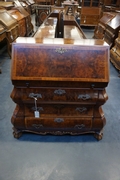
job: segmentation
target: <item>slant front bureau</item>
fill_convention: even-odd
[[[19,138],[23,132],[30,132],[44,135],[48,134],[59,135],[71,134],[72,135],[78,135],[88,133],[93,133],[98,140],[102,139],[103,132],[103,128],[106,122],[102,108],[102,106],[108,98],[105,88],[107,87],[109,80],[109,46],[102,40],[83,39],[79,40],[67,39],[49,39],[21,38],[19,37],[12,45],[12,54],[11,77],[12,82],[14,86],[11,96],[12,100],[17,104],[12,116],[11,121],[13,125],[13,131],[14,137]]]

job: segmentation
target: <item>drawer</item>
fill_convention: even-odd
[[[37,106],[37,110],[39,111],[40,117],[47,116],[58,116],[56,115],[68,116],[85,117],[93,117],[93,106],[81,105],[77,104],[79,105],[69,104],[41,104],[41,106]],[[33,106],[29,105],[30,106],[25,106],[25,116],[28,117],[34,117],[35,107],[33,103]]]
[[[25,125],[26,129],[32,130],[39,131],[47,129],[55,129],[53,130],[58,129],[60,130],[65,129],[63,130],[67,129],[71,129],[75,131],[80,130],[82,130],[91,129],[92,125],[92,119],[90,118],[85,118],[87,119],[72,117],[73,118],[69,117],[65,117],[59,116],[57,117],[44,117],[38,118],[28,117],[30,118],[26,117],[25,120]]]
[[[14,97],[20,101],[23,101],[24,103],[29,101],[30,103],[34,102],[34,98],[36,97],[38,102],[44,102],[42,101],[48,102],[52,101],[53,102],[67,102],[65,101],[72,102],[95,102],[99,99],[104,98],[103,96],[104,91],[101,90],[101,91],[90,89],[78,89],[70,88],[72,89],[66,88],[52,88],[48,87],[46,88],[21,88],[15,89],[14,87],[13,94],[14,94],[12,98],[14,99]]]

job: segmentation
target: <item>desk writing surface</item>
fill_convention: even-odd
[[[33,36],[36,38],[43,38],[41,37],[48,38],[55,38],[57,23],[57,18],[53,18],[51,17],[49,18],[45,21],[43,23],[38,29],[35,35]]]

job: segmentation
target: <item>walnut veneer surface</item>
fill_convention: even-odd
[[[13,113],[11,120],[14,129],[13,133],[15,137],[19,138],[22,132],[31,132],[41,134],[49,134],[60,135],[67,134],[76,135],[86,133],[93,133],[97,139],[102,139],[102,131],[106,121],[102,110],[102,106],[106,101],[108,97],[105,90],[109,81],[109,46],[102,40],[92,40],[82,39],[80,40],[56,38],[51,39],[45,38],[41,39],[29,38],[19,38],[12,45],[12,55],[11,78],[14,87],[11,96],[12,100],[16,103],[16,107]],[[39,116],[34,115],[36,111],[39,111]]]

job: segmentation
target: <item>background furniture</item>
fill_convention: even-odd
[[[43,5],[35,4],[35,22],[36,26],[40,26],[50,13],[51,11],[51,5]]]
[[[31,18],[30,14],[26,11],[18,0],[14,0],[14,7],[15,5],[14,9],[16,9],[20,11],[20,13],[22,13],[24,15],[26,23],[26,27],[27,33],[26,31],[26,36],[30,36],[34,31],[33,28],[33,24],[31,22]]]
[[[11,44],[19,35],[18,27],[18,23],[17,20],[12,17],[7,11],[8,10],[3,9],[0,9],[0,24],[2,24],[6,29],[6,33],[7,45],[8,53],[11,57]]]
[[[115,39],[117,38],[119,30],[120,30],[120,13],[116,13],[118,14],[107,24],[104,36],[104,39],[110,46],[111,49],[114,45]]]
[[[18,22],[18,26],[19,36],[23,37],[26,36],[27,31],[26,27],[25,16],[21,13],[18,11],[20,10],[14,9],[10,10],[7,12],[10,13],[14,19],[15,18]]]
[[[106,13],[103,13],[103,15],[100,19],[97,26],[95,28],[94,34],[94,38],[99,39],[104,39],[104,36],[107,24],[116,16],[116,14],[111,12],[112,13],[108,12],[104,12]]]
[[[102,15],[102,11],[100,5],[100,0],[82,0],[81,12],[80,19],[80,25],[83,26],[83,25],[86,26],[96,26],[98,24],[99,20],[100,19]]]
[[[115,44],[110,51],[110,60],[116,68],[118,71],[119,69],[119,74],[120,72],[120,32],[119,30],[118,36],[115,40]]]

